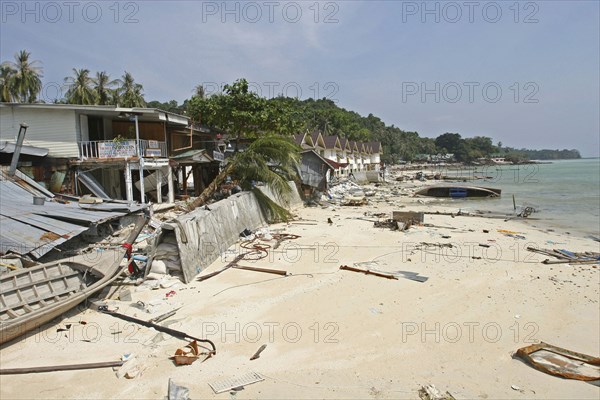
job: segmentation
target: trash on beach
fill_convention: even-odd
[[[156,317],[149,320],[149,322],[154,323],[158,323],[163,321],[167,319],[176,314],[176,312],[182,307],[178,307],[178,308],[172,310],[166,313],[160,315]]]
[[[388,220],[380,221],[375,221],[374,223],[374,227],[379,228],[388,228],[392,230],[392,231],[399,230],[403,230],[405,229],[405,225],[403,223],[399,223],[399,222],[392,219],[386,219]]]
[[[264,378],[259,374],[255,372],[251,372],[244,375],[238,377],[222,379],[216,382],[208,383],[215,393],[216,394],[222,393],[230,390],[243,387],[252,384],[259,382],[264,381]]]
[[[250,359],[250,361],[260,358],[260,354],[266,349],[267,345],[265,344],[263,344],[254,354]]]
[[[455,398],[447,391],[444,393],[435,387],[435,385],[426,385],[421,387],[418,392],[420,399],[425,400],[455,400]]]
[[[424,212],[401,211],[392,211],[392,219],[396,221],[402,222],[411,225],[416,224],[420,224],[424,223]]]
[[[514,356],[521,359],[537,369],[548,374],[557,376],[568,379],[572,379],[586,381],[594,381],[600,379],[600,358],[578,353],[542,342],[518,349]]]
[[[189,400],[189,388],[175,384],[171,378],[169,378],[168,389],[168,395],[167,400]]]
[[[211,346],[212,350],[207,353],[202,353],[207,355],[207,359],[216,354],[216,346],[211,340],[197,338],[186,333],[147,321],[142,320],[128,315],[119,313],[115,311],[109,311],[107,306],[99,306],[98,311],[123,320],[141,325],[149,328],[153,328],[154,330],[168,334],[173,337],[185,340],[192,340],[196,342],[206,343]]]
[[[525,218],[529,217],[531,214],[536,212],[536,209],[528,206],[529,207],[525,207],[519,214],[517,214],[518,217]]]
[[[574,252],[563,249],[545,249],[528,246],[526,250],[533,252],[550,256],[557,258],[559,260],[552,260],[546,259],[541,262],[544,264],[559,264],[563,263],[576,264],[585,264],[589,263],[591,264],[600,262],[600,253],[592,252]]]
[[[133,379],[137,377],[142,375],[142,374],[146,368],[142,365],[140,363],[136,356],[132,354],[126,354],[122,356],[122,360],[123,364],[118,369],[114,368],[116,375],[119,379],[124,377],[127,379]]]
[[[526,237],[521,234],[523,232],[509,231],[511,230],[498,229],[497,232],[501,233],[506,236],[511,237],[518,239],[526,239]]]
[[[69,371],[76,370],[118,367],[125,363],[122,361],[111,361],[107,362],[102,362],[79,364],[60,365],[31,367],[15,368],[0,368],[0,375],[9,375],[20,374],[39,373],[61,371]]]
[[[274,269],[262,268],[246,266],[242,266],[238,265],[233,268],[237,269],[246,270],[250,271],[267,273],[279,275],[283,276],[287,276],[289,274],[287,271],[283,270]]]
[[[194,362],[199,359],[199,355],[200,353],[197,342],[194,340],[186,345],[184,348],[180,348],[176,350],[175,355],[171,357],[174,361],[176,365],[190,365]]]
[[[368,269],[362,269],[351,267],[347,265],[341,265],[339,270],[345,270],[362,273],[369,275],[372,275],[389,279],[393,279],[396,280],[398,279],[394,274],[376,272]]]

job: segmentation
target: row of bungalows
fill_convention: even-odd
[[[382,146],[380,142],[362,142],[354,141],[335,135],[324,135],[320,132],[316,131],[315,132],[296,135],[294,137],[295,142],[302,148],[303,153],[312,151],[317,154],[330,165],[334,176],[341,177],[349,176],[354,173],[366,171],[380,171],[381,165]]]
[[[24,150],[19,158],[19,169],[36,181],[42,184],[53,192],[80,195],[91,193],[101,198],[145,202],[173,201],[179,188],[181,193],[187,194],[186,184],[191,175],[194,179],[194,195],[199,194],[214,178],[218,173],[224,149],[220,148],[215,133],[206,128],[193,124],[188,117],[154,108],[124,108],[116,106],[91,105],[43,104],[0,103],[0,147],[5,150],[0,152],[0,164],[10,163],[15,146],[1,146],[2,143],[16,143],[21,124],[27,124],[24,140]]]

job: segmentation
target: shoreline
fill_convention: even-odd
[[[366,206],[305,207],[296,210],[299,220],[268,226],[269,231],[299,235],[298,239],[282,242],[278,249],[270,248],[268,258],[256,261],[244,260],[243,265],[288,271],[287,277],[233,268],[202,282],[195,280],[186,285],[172,278],[173,286],[152,290],[148,285],[130,286],[132,301],[108,300],[120,312],[147,319],[182,306],[167,322],[169,327],[215,341],[218,354],[204,362],[177,367],[168,358],[186,342],[163,335],[164,340],[156,339],[158,333],[85,308],[71,310],[64,318],[0,349],[2,368],[115,360],[128,352],[136,355],[141,375],[133,379],[117,378],[111,369],[46,373],[34,375],[0,376],[2,398],[30,398],[42,394],[46,398],[164,398],[169,378],[190,390],[190,398],[418,398],[418,388],[431,383],[459,398],[598,398],[599,388],[586,383],[555,378],[510,357],[512,353],[536,339],[597,357],[600,352],[598,305],[600,294],[597,265],[544,265],[539,262],[547,257],[524,250],[530,242],[544,248],[564,248],[574,251],[594,251],[599,245],[589,239],[531,228],[522,221],[426,214],[424,224],[403,232],[373,227],[374,214],[396,211],[454,211],[433,202],[418,203],[419,198],[392,195],[378,199],[376,194]],[[208,383],[251,372],[258,372],[266,379],[233,393],[214,394]],[[387,273],[406,272],[397,281],[338,269],[342,265],[376,269]],[[224,268],[242,250],[238,243],[199,275],[203,276]],[[151,315],[136,307],[137,301],[157,305]],[[248,360],[263,343],[267,345],[259,359]],[[497,230],[515,231],[527,239],[509,236]],[[405,278],[412,273],[428,279],[423,282]],[[71,323],[68,332],[55,332]]]

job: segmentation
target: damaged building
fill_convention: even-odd
[[[86,105],[1,103],[0,108],[0,151],[10,156],[21,122],[28,125],[19,170],[52,191],[77,195],[88,194],[107,199],[121,199],[130,202],[173,202],[178,195],[186,195],[189,188],[195,194],[211,181],[218,172],[221,153],[210,130],[193,124],[188,117],[154,108],[126,108],[111,106]],[[192,187],[187,183],[193,179],[196,184]]]

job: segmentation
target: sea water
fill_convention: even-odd
[[[487,176],[488,179],[463,183],[502,189],[501,198],[469,199],[458,199],[445,201],[453,206],[466,211],[485,210],[503,213],[514,213],[513,204],[513,194],[517,208],[517,214],[525,207],[532,207],[537,211],[530,216],[540,220],[529,224],[549,227],[554,226],[563,231],[586,235],[600,236],[600,158],[592,159],[566,160],[553,161],[549,163],[518,165],[486,166],[468,170],[448,171],[449,176]]]

